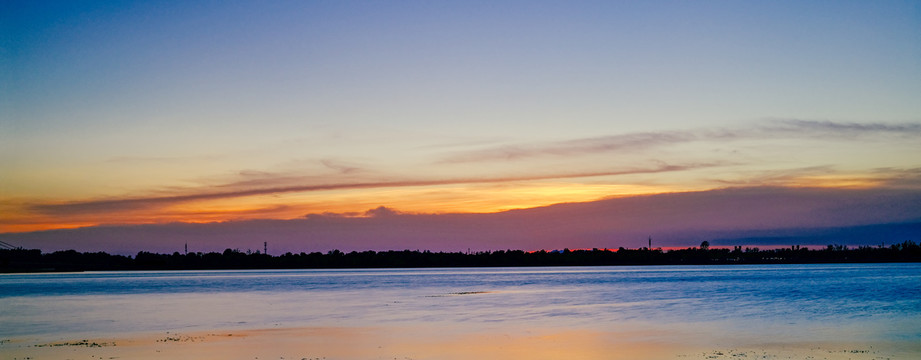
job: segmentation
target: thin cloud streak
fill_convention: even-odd
[[[712,179],[713,182],[729,186],[743,186],[747,187],[754,186],[782,186],[787,185],[792,180],[801,178],[805,176],[836,174],[837,172],[832,165],[820,165],[800,168],[760,171],[751,172],[744,175],[738,179]]]
[[[199,156],[183,156],[165,157],[123,156],[113,157],[106,160],[105,163],[122,164],[131,164],[138,163],[142,164],[147,163],[186,163],[191,162],[214,161],[228,158],[228,155],[203,155]]]
[[[364,170],[359,167],[355,166],[347,165],[341,162],[331,159],[324,159],[319,161],[323,166],[336,171],[342,174],[349,174],[359,172]]]
[[[446,164],[492,161],[507,161],[546,156],[574,156],[606,152],[646,150],[652,148],[699,141],[718,141],[750,139],[803,138],[837,138],[864,135],[894,134],[905,136],[921,136],[921,123],[886,124],[882,123],[852,123],[790,119],[776,119],[765,124],[747,128],[729,129],[710,129],[637,133],[532,144],[508,145],[458,153],[448,156],[437,162]]]
[[[462,153],[445,158],[439,163],[459,163],[500,160],[516,160],[544,155],[559,156],[568,156],[602,152],[621,151],[631,151],[645,149],[650,147],[697,140],[697,135],[686,132],[663,132],[661,133],[640,133],[571,140],[551,143],[530,145],[511,145],[491,148],[483,150]]]
[[[799,168],[742,172],[736,174],[737,178],[709,178],[711,182],[733,187],[773,186],[780,187],[806,187],[873,188],[921,190],[921,168],[894,168],[888,167],[871,169],[864,172],[848,172],[831,165],[819,165]]]
[[[881,182],[887,187],[896,188],[917,189],[921,190],[921,168],[899,169],[885,168],[874,169],[873,174],[879,177]]]
[[[463,178],[432,180],[409,180],[377,181],[311,185],[281,186],[218,192],[209,192],[175,195],[108,199],[60,203],[35,204],[27,206],[28,210],[48,215],[69,215],[85,213],[101,213],[131,210],[142,208],[159,207],[177,203],[285,193],[377,188],[410,187],[486,183],[491,183],[578,178],[673,172],[727,165],[722,163],[701,163],[681,165],[672,165],[663,163],[656,167],[608,171],[537,175],[513,177],[483,178]],[[288,182],[293,178],[283,177],[277,180]],[[223,187],[236,187],[240,184],[227,184]],[[263,179],[262,184],[268,183],[272,179]]]
[[[763,126],[763,129],[768,132],[781,132],[802,133],[823,135],[862,134],[869,134],[888,133],[908,135],[921,135],[921,123],[886,124],[884,123],[850,123],[827,121],[818,121],[794,119],[773,120],[776,125]]]

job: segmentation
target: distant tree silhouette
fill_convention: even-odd
[[[359,268],[436,267],[539,266],[655,265],[812,263],[855,262],[921,262],[921,246],[911,240],[889,246],[849,248],[843,245],[830,245],[817,251],[797,246],[763,251],[756,248],[711,249],[708,241],[703,241],[699,247],[666,251],[646,248],[632,249],[621,247],[616,250],[598,249],[525,252],[521,250],[504,250],[469,253],[459,252],[452,253],[411,250],[378,252],[370,251],[344,253],[338,249],[324,253],[288,253],[278,256],[257,252],[227,249],[222,252],[160,254],[142,251],[133,257],[107,254],[103,252],[83,253],[72,250],[44,253],[35,249],[0,249],[0,272],[73,271],[102,270],[186,270],[209,269],[254,269]]]

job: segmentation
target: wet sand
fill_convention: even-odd
[[[921,344],[899,343],[758,343],[735,346],[714,346],[718,341],[711,344],[670,342],[657,339],[670,337],[646,332],[606,332],[582,330],[555,331],[550,329],[515,333],[468,333],[436,328],[376,328],[314,327],[279,329],[208,331],[184,333],[167,332],[163,333],[83,339],[60,339],[52,341],[26,338],[0,339],[0,358],[13,360],[36,359],[294,359],[326,360],[391,359],[405,360],[418,359],[458,360],[463,359],[650,359],[738,359],[885,360],[921,358]]]

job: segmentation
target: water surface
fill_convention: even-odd
[[[534,328],[583,329],[610,331],[651,331],[695,334],[720,339],[772,339],[780,341],[921,341],[921,264],[823,264],[801,265],[582,267],[215,271],[95,272],[0,275],[0,339],[23,337],[56,338],[78,336],[109,336],[128,333],[217,329],[328,326],[382,327],[423,325],[450,331],[523,331]]]

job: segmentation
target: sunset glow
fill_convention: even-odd
[[[252,4],[161,2],[69,3],[15,1],[2,4],[0,50],[0,234],[15,244],[17,233],[96,226],[186,223],[231,223],[253,219],[298,220],[315,214],[360,219],[381,206],[398,215],[502,214],[506,211],[652,195],[754,188],[827,189],[918,192],[921,186],[921,23],[916,4],[897,2],[816,3],[528,2],[477,3],[453,2],[307,2]],[[848,219],[848,226],[880,220],[868,213]],[[599,239],[615,239],[622,227],[595,231]],[[689,205],[688,216],[703,212]],[[597,246],[616,247],[618,239]]]
[[[143,0],[0,0],[0,359],[327,359],[552,360],[921,359],[921,62],[921,0],[612,0]]]

